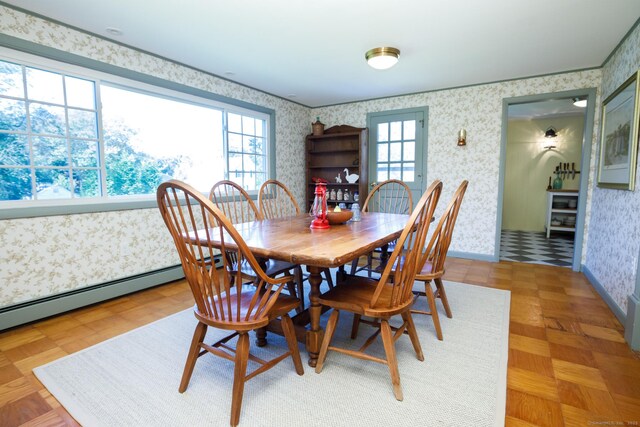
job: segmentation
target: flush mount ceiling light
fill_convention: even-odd
[[[582,99],[584,98],[575,97],[574,99],[573,97],[573,105],[577,107],[584,108],[587,106],[587,100],[586,98]]]
[[[557,133],[555,129],[553,127],[549,127],[545,133],[545,138],[555,138],[557,137]]]
[[[105,30],[109,35],[114,36],[121,36],[123,35],[123,31],[117,28],[113,27],[107,27]]]
[[[376,69],[381,69],[381,70],[390,68],[395,65],[398,61],[400,53],[399,49],[391,47],[380,47],[369,50],[365,53],[365,57],[367,61],[370,66]]]

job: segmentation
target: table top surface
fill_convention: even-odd
[[[296,216],[236,224],[235,227],[255,256],[291,262],[295,264],[330,268],[340,266],[354,259],[398,238],[407,224],[409,215],[368,212],[362,214],[362,221],[330,226],[327,230],[310,229],[311,218],[307,213]]]

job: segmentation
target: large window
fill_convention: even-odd
[[[218,180],[229,179],[236,181],[249,191],[256,190],[268,178],[269,150],[269,116],[264,113],[221,103],[216,101],[105,75],[91,70],[75,69],[56,63],[43,65],[24,60],[0,57],[0,207],[14,204],[28,205],[38,200],[57,199],[64,204],[65,200],[82,199],[105,200],[153,195],[160,182],[173,178],[182,180],[205,192]]]

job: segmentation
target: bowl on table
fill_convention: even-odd
[[[327,217],[330,225],[334,225],[341,224],[347,222],[353,216],[353,212],[349,210],[343,210],[338,212],[330,211],[327,212]]]

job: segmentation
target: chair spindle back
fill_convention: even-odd
[[[418,202],[409,219],[384,269],[371,302],[371,306],[375,308],[388,309],[406,304],[409,299],[413,298],[412,290],[416,275],[421,267],[418,262],[426,241],[430,223],[442,190],[442,183],[437,179],[429,187]],[[391,299],[383,301],[379,298],[385,286],[392,286]],[[404,254],[404,260],[401,264],[399,261]]]
[[[291,280],[290,275],[277,279],[268,278],[228,218],[207,199],[191,186],[176,180],[172,180],[159,185],[157,192],[157,202],[164,221],[173,239],[181,261],[183,269],[196,303],[198,314],[208,318],[221,326],[242,323],[268,322],[267,315],[287,281]],[[232,275],[236,274],[235,283],[242,283],[239,270],[233,271],[228,257],[220,257],[224,268],[217,271],[212,261],[218,251],[234,253],[239,262],[244,262],[252,268],[257,278],[256,283],[259,291],[255,292],[248,307],[241,307],[242,286],[233,287]]]
[[[403,181],[392,179],[377,184],[370,192],[363,206],[363,211],[403,214],[409,214],[412,209],[413,203],[411,190]]]
[[[209,198],[233,224],[237,224],[246,222],[250,222],[263,219],[258,209],[246,191],[238,184],[232,181],[227,180],[223,180],[216,183],[211,189],[209,194]]]
[[[262,184],[259,192],[258,203],[261,215],[266,219],[278,218],[292,216],[300,214],[300,208],[295,199],[287,187],[279,181],[275,180],[268,180]]]

